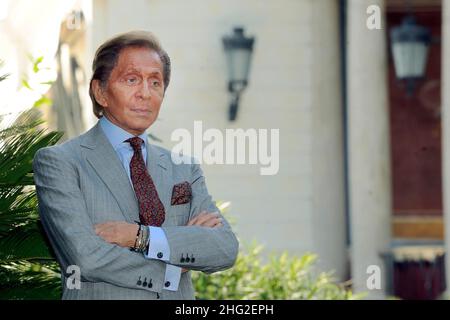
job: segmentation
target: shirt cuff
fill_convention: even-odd
[[[181,268],[173,265],[167,264],[166,267],[164,286],[165,291],[166,290],[172,291],[176,291],[178,290],[181,274]]]
[[[162,228],[149,226],[150,235],[149,238],[149,247],[148,251],[144,253],[145,258],[150,259],[155,259],[168,262],[170,258],[170,248],[168,243],[167,238]]]

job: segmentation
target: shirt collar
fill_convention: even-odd
[[[102,129],[111,144],[115,150],[125,145],[132,147],[128,143],[124,142],[126,140],[135,136],[116,125],[106,118],[106,115],[100,118],[99,122]],[[143,148],[145,148],[147,143],[147,137],[145,132],[138,136],[144,141]]]

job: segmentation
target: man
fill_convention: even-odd
[[[211,273],[229,268],[234,264],[238,250],[238,242],[229,225],[212,201],[208,193],[200,167],[195,163],[173,164],[170,151],[149,144],[145,131],[157,118],[170,78],[170,58],[151,33],[141,31],[126,33],[112,38],[99,47],[95,55],[90,90],[94,113],[99,119],[98,123],[86,133],[60,145],[41,149],[36,154],[33,164],[41,220],[62,270],[63,299],[195,299],[189,269]],[[79,290],[70,285],[67,268],[73,264],[80,268],[81,281]]]

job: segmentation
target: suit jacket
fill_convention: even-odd
[[[136,197],[128,177],[118,157],[98,123],[85,134],[59,145],[40,149],[36,154],[33,161],[34,176],[39,204],[40,217],[61,269],[64,299],[195,299],[190,272],[182,273],[178,291],[163,290],[166,262],[144,258],[143,254],[132,252],[127,248],[108,243],[94,233],[94,224],[115,220],[120,220],[132,223],[139,219],[139,211]],[[188,269],[211,273],[229,268],[235,263],[239,243],[225,218],[221,228],[208,228],[196,226],[185,226],[190,219],[201,211],[218,211],[208,192],[199,164],[174,164],[171,160],[170,151],[147,143],[147,166],[166,212],[166,218],[162,226],[170,246],[170,259],[167,263]],[[183,181],[191,182],[192,196],[190,203],[171,205],[172,186]],[[66,283],[67,277],[73,273],[66,273],[68,265],[77,265],[81,272],[81,289],[69,289]]]

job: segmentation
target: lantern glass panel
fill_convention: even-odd
[[[428,50],[428,45],[423,42],[398,42],[393,44],[392,51],[393,49],[393,54],[395,70],[397,78],[401,79],[410,78],[419,78],[424,76],[425,74]]]

